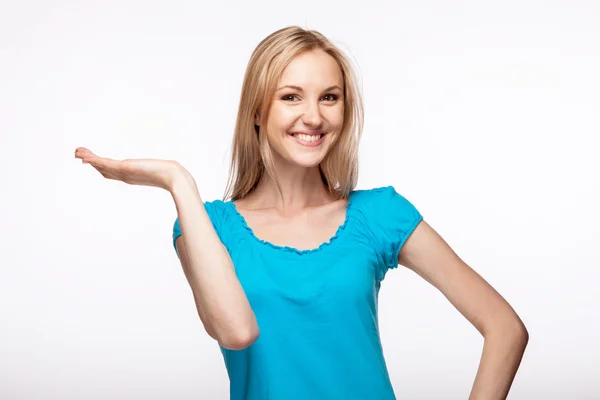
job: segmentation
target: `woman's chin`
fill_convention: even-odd
[[[312,168],[318,166],[322,161],[324,157],[316,157],[316,155],[307,155],[303,157],[300,155],[295,155],[288,158],[291,164],[300,167],[308,168]]]

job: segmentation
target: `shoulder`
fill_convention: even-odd
[[[226,235],[229,230],[228,228],[230,224],[230,210],[231,212],[230,202],[217,199],[218,200],[205,201],[204,204],[205,209],[211,221],[213,226],[221,238]]]
[[[423,217],[418,209],[412,202],[399,192],[392,186],[387,186],[353,191],[351,197],[352,209],[358,213],[364,225],[368,227],[370,231],[387,232],[393,232],[393,234],[404,233],[413,229]]]
[[[218,200],[203,201],[204,208],[215,231],[223,243],[226,243],[231,235],[231,228],[233,224],[231,223],[230,206],[229,202],[224,201],[217,199]],[[174,245],[177,238],[182,235],[181,229],[178,216],[176,217],[173,225],[172,236]]]
[[[218,231],[220,230],[222,224],[224,224],[226,220],[228,206],[227,202],[222,201],[217,199],[218,200],[204,201],[203,204],[205,209],[214,228]],[[179,222],[178,218],[176,218],[174,223],[173,230],[175,235],[181,234]]]
[[[218,199],[214,199],[216,200],[204,201],[204,205],[207,212],[211,218],[211,220],[213,216],[222,216],[227,210],[228,203]]]
[[[371,200],[380,196],[384,193],[391,191],[395,191],[394,186],[383,186],[381,187],[377,187],[365,189],[356,189],[352,191],[352,196],[356,198],[360,198],[362,200]]]
[[[373,245],[381,256],[381,267],[378,271],[378,280],[384,279],[386,269],[397,267],[399,252],[405,242],[423,218],[416,206],[392,186],[387,186],[354,191],[352,196],[353,206],[358,212],[364,230],[370,238]]]
[[[369,209],[385,213],[386,209],[388,212],[390,207],[408,209],[415,208],[412,204],[406,197],[396,190],[394,186],[384,186],[367,189],[354,190],[351,195],[353,204],[357,205],[365,209]]]

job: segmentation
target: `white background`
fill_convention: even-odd
[[[361,149],[361,173],[358,188],[392,185],[413,203],[462,258],[492,284],[514,307],[530,331],[530,343],[511,391],[510,399],[600,399],[600,377],[599,210],[600,4],[592,1],[531,1],[275,2],[257,1],[220,4],[187,1],[2,1],[0,9],[0,268],[0,399],[226,399],[229,381],[218,345],[205,333],[170,239],[176,210],[167,191],[106,180],[90,166],[72,158],[75,147],[84,146],[101,155],[113,158],[149,157],[179,160],[195,177],[204,200],[221,199],[228,170],[229,151],[243,75],[250,54],[259,41],[273,31],[292,24],[321,31],[356,60],[364,87],[366,122]],[[380,294],[380,331],[390,374],[398,399],[467,399],[481,354],[483,338],[435,288],[405,268],[389,271]]]

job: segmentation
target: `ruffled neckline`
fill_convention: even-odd
[[[341,234],[347,227],[350,217],[353,205],[353,195],[356,191],[352,191],[349,196],[343,223],[338,227],[334,235],[329,240],[322,243],[317,248],[307,249],[300,249],[289,246],[277,245],[268,241],[258,238],[252,229],[248,224],[245,218],[238,210],[236,205],[230,200],[224,203],[228,204],[241,226],[248,234],[252,239],[261,244],[277,251],[296,254],[299,255],[304,255],[316,253],[331,245],[337,241]]]

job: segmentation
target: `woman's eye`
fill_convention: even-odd
[[[290,95],[286,95],[282,97],[282,100],[286,101],[290,100],[291,101],[294,97],[298,97],[297,96],[293,94],[288,94]]]
[[[334,101],[338,100],[339,97],[337,95],[333,94],[327,94],[323,96],[323,99],[326,101]],[[288,95],[284,95],[281,99],[285,101],[292,101],[297,98],[298,98],[298,96],[294,94],[289,94]]]

